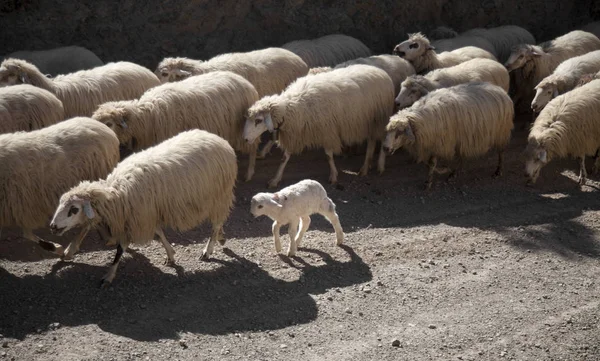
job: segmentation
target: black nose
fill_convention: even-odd
[[[386,146],[383,146],[383,151],[386,153],[391,153],[391,148]]]

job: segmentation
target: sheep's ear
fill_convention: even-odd
[[[415,137],[411,127],[410,126],[410,125],[405,128],[405,134],[410,140],[414,142],[415,141]]]
[[[436,49],[433,45],[429,45],[427,48],[427,50],[436,50]]]
[[[547,154],[546,150],[543,149],[538,152],[538,159],[543,163],[547,163]]]
[[[127,129],[128,127],[127,123],[126,122],[124,117],[123,116],[120,120],[120,125],[123,129]]]
[[[279,194],[275,193],[274,193],[271,199],[272,203],[278,207],[283,207],[283,205],[282,204],[284,199],[281,198]],[[287,199],[287,197],[284,198]]]
[[[535,49],[532,49],[531,51],[531,55],[535,57],[540,57],[541,55],[542,54]]]
[[[88,219],[92,219],[95,217],[95,213],[91,205],[89,200],[86,200],[84,203],[83,208],[84,212]]]
[[[27,74],[25,73],[21,73],[19,77],[20,81],[24,84],[30,84],[29,78]]]
[[[181,69],[175,69],[174,72],[178,75],[186,76],[190,76],[191,74],[191,72]]]
[[[553,98],[557,97],[559,94],[558,89],[554,89],[553,96]]]
[[[267,128],[270,133],[274,132],[274,127],[271,115],[269,113],[265,115],[264,121]]]

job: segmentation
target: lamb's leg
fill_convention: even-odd
[[[585,155],[584,155],[580,157],[580,167],[579,184],[581,185],[585,185],[587,176],[587,171],[585,165]]]
[[[600,169],[600,149],[598,149],[595,154],[594,159],[594,164],[592,169],[592,173],[593,175],[597,174]]]
[[[318,212],[323,216],[331,223],[334,228],[336,235],[336,245],[340,245],[343,244],[344,235],[342,227],[339,221],[339,218],[335,210],[335,204],[329,199],[327,199],[327,204],[326,202],[325,206]]]
[[[503,171],[504,155],[504,151],[503,149],[498,151],[498,163],[497,168],[493,176],[495,178],[502,176]]]
[[[289,225],[288,232],[290,240],[290,241],[287,254],[290,258],[291,257],[295,256],[297,250],[297,246],[295,240],[296,235],[298,230],[299,218],[291,221]]]
[[[301,246],[301,243],[305,234],[309,227],[311,222],[311,220],[310,216],[302,216],[300,219],[300,229],[296,236],[295,241],[296,246],[299,247]]]
[[[101,282],[101,288],[107,288],[114,279],[118,265],[120,262],[123,253],[127,248],[129,244],[123,243],[118,243],[116,254],[114,260],[107,273],[103,278]]]
[[[337,179],[338,173],[334,160],[333,155],[333,151],[329,150],[325,150],[328,160],[328,162],[330,169],[329,183],[333,184],[337,183]]]
[[[80,232],[76,239],[71,242],[65,251],[62,257],[62,260],[67,261],[69,261],[73,259],[73,255],[77,252],[78,252],[81,244],[83,240],[89,231],[89,227],[84,227]]]
[[[222,231],[223,223],[218,223],[220,224],[213,224],[212,227],[212,232],[211,236],[204,249],[202,253],[201,260],[207,260],[212,254],[214,250],[214,248],[215,242],[219,240],[222,235]]]
[[[164,262],[165,265],[171,266],[175,264],[175,260],[174,256],[175,252],[173,248],[167,240],[165,235],[161,227],[156,227],[155,234],[159,236],[161,244],[163,245],[167,254],[167,257]]]
[[[23,237],[38,244],[42,248],[47,251],[51,252],[60,256],[62,256],[64,252],[64,248],[62,245],[49,241],[47,241],[35,235],[31,229],[23,229]]]
[[[383,149],[383,143],[382,143],[379,154],[378,163],[378,170],[379,174],[382,174],[384,172],[385,168],[386,154],[384,150]]]
[[[370,167],[370,163],[374,153],[375,149],[376,142],[373,140],[369,139],[367,142],[367,146],[364,163],[359,172],[360,177],[361,176],[366,176],[368,173]]]
[[[281,225],[278,221],[274,221],[273,225],[272,226],[272,230],[274,242],[275,250],[278,254],[281,250],[280,231]]]
[[[257,149],[253,149],[252,151],[251,149],[249,156],[249,160],[247,172],[245,181],[247,182],[251,180],[255,172],[255,167],[257,155]]]
[[[271,152],[272,148],[275,144],[275,140],[274,142],[271,138],[265,145],[260,152],[257,157],[259,159],[263,159]]]
[[[268,183],[268,187],[270,188],[274,188],[278,185],[281,180],[284,170],[289,160],[291,155],[286,151],[285,150],[284,155],[282,161],[280,165],[274,178]]]

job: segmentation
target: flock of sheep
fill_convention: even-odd
[[[206,61],[183,58],[165,58],[154,72],[128,61],[103,64],[86,48],[70,47],[35,53],[19,52],[6,57],[0,68],[0,227],[21,227],[24,237],[67,260],[72,259],[89,230],[96,229],[110,245],[117,245],[117,254],[102,284],[111,283],[123,252],[131,244],[142,244],[154,239],[161,242],[167,254],[166,263],[174,263],[174,252],[162,229],[189,230],[208,219],[213,231],[201,257],[210,257],[216,241],[224,245],[223,226],[234,203],[234,189],[238,175],[236,151],[250,156],[244,180],[252,180],[257,158],[266,157],[275,143],[285,155],[269,187],[278,187],[290,157],[311,148],[324,148],[330,169],[329,182],[336,183],[339,175],[333,157],[352,145],[368,144],[360,176],[368,173],[379,142],[377,171],[384,172],[386,156],[402,147],[418,161],[429,164],[428,189],[436,173],[454,175],[464,161],[494,150],[499,153],[496,175],[502,174],[503,153],[511,139],[515,108],[526,103],[537,116],[529,133],[526,170],[532,184],[543,166],[555,158],[573,156],[581,159],[580,184],[586,182],[585,156],[592,155],[596,160],[593,171],[599,168],[600,137],[600,47],[600,26],[593,22],[587,29],[574,31],[538,45],[528,30],[515,26],[473,29],[460,34],[443,26],[430,33],[438,39],[431,41],[421,33],[412,34],[393,49],[393,55],[373,55],[367,46],[355,38],[338,34],[311,40],[294,41],[277,48],[220,55]],[[320,213],[334,226],[338,246],[345,238],[334,205],[319,182],[305,180],[274,193],[259,192],[251,200],[251,214],[271,217],[275,251],[281,252],[279,228],[289,223],[289,255],[293,256],[309,226],[311,214]],[[61,235],[75,227],[82,230],[67,247],[39,238],[33,231],[49,225],[52,231]],[[258,152],[263,133],[270,133],[270,139]]]

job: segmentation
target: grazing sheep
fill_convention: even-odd
[[[449,39],[454,38],[458,36],[457,32],[451,28],[446,26],[438,26],[428,33],[428,38],[434,40]]]
[[[68,46],[51,49],[34,51],[26,50],[14,52],[9,54],[4,57],[6,59],[11,58],[24,60],[34,65],[44,74],[48,74],[53,77],[62,74],[69,74],[81,70],[85,70],[104,65],[101,59],[91,51],[83,47],[77,46]]]
[[[24,238],[35,242],[45,249],[62,256],[63,246],[39,238],[32,232],[36,229],[46,227],[63,193],[83,180],[95,180],[106,176],[118,162],[119,156],[118,140],[114,133],[105,126],[91,119],[80,117],[70,119],[45,128],[28,132],[19,132],[0,135],[0,228],[7,226],[14,226],[22,228]],[[80,242],[86,234],[80,234],[75,242]]]
[[[598,153],[600,146],[600,100],[600,80],[594,80],[586,84],[551,100],[541,112],[532,126],[528,139],[526,169],[529,184],[535,183],[539,175],[541,168],[555,158],[578,157],[580,165],[579,185],[585,185],[587,173],[585,166],[585,155],[594,155],[596,159],[593,170],[595,174],[600,168]]]
[[[332,156],[341,152],[343,145],[359,144],[367,139],[367,150],[364,164],[360,171],[361,176],[367,174],[377,141],[383,138],[385,124],[393,112],[394,86],[386,72],[373,66],[361,65],[353,65],[348,67],[300,78],[280,94],[262,98],[249,109],[243,136],[251,144],[265,131],[277,132],[280,146],[284,151],[284,158],[275,176],[269,183],[269,187],[276,187],[282,177],[283,172],[291,154],[297,154],[308,148],[324,148],[330,168],[329,182],[337,182],[337,170]],[[385,153],[381,152],[378,164],[378,171],[384,172]]]
[[[397,45],[394,49],[393,53],[411,62],[415,70],[419,74],[423,74],[435,69],[453,66],[474,58],[486,58],[496,60],[496,58],[489,52],[473,46],[468,46],[458,49],[438,54],[435,51],[435,47],[432,46],[427,38],[419,32],[414,34],[409,34],[409,39]]]
[[[334,227],[336,234],[336,245],[342,245],[344,236],[334,202],[330,199],[322,185],[317,181],[306,179],[282,189],[275,193],[258,193],[251,199],[251,213],[256,217],[266,215],[274,221],[272,228],[276,254],[281,251],[280,232],[280,227],[289,224],[288,231],[290,239],[287,255],[294,256],[311,222],[310,215],[318,213],[325,217]]]
[[[206,61],[183,58],[165,58],[158,66],[155,73],[163,83],[181,80],[193,75],[198,75],[216,71],[230,71],[240,75],[249,81],[256,89],[260,97],[279,93],[296,79],[306,75],[309,69],[302,59],[288,50],[280,48],[269,48],[245,53],[233,53],[223,54]]]
[[[495,176],[501,175],[504,149],[508,146],[511,135],[514,113],[512,101],[504,89],[488,83],[468,83],[434,91],[417,101],[412,107],[402,110],[393,116],[387,126],[387,135],[383,145],[386,152],[391,153],[403,146],[419,162],[427,162],[429,166],[429,174],[426,189],[431,187],[434,173],[442,174],[451,171],[446,167],[437,169],[438,160],[450,161],[458,157],[458,165],[449,173],[452,178],[460,168],[464,159],[483,155],[491,149],[496,149],[499,153],[498,165]]]
[[[545,78],[535,87],[536,93],[532,102],[531,107],[534,112],[540,112],[552,98],[569,91],[575,88],[582,75],[588,73],[600,71],[600,49],[575,57],[566,60],[557,66],[554,72]]]
[[[29,131],[45,127],[56,123],[64,119],[64,111],[62,102],[51,93],[43,89],[34,87],[30,85],[24,84],[15,86],[0,88],[0,133],[8,133],[20,131]]]
[[[56,95],[63,103],[66,118],[78,116],[91,116],[99,105],[106,102],[139,98],[148,89],[160,84],[158,78],[149,70],[141,66],[127,62],[110,63],[90,70],[84,70],[50,79],[45,76],[33,65],[25,61],[16,59],[6,59],[0,65],[0,87],[19,84],[28,84],[45,89]]]
[[[464,47],[471,46],[484,50],[488,52],[493,55],[495,60],[497,56],[496,50],[493,44],[486,39],[478,36],[463,35],[462,34],[454,38],[437,40],[431,42],[431,45],[435,48],[436,52],[440,53],[453,51]]]
[[[535,44],[535,37],[528,31],[521,27],[513,25],[506,25],[488,29],[482,28],[476,28],[464,32],[459,36],[477,36],[485,39],[493,45],[494,49],[494,53],[499,61],[503,63],[507,61],[511,54],[513,46],[521,44]]]
[[[81,226],[85,232],[104,224],[113,237],[118,240],[117,251],[114,261],[102,282],[103,287],[110,284],[114,278],[122,254],[130,244],[145,244],[157,234],[167,253],[166,264],[174,264],[174,252],[162,229],[169,227],[179,231],[185,231],[197,226],[208,219],[212,226],[212,234],[202,254],[202,259],[207,258],[212,254],[215,241],[225,244],[222,227],[229,215],[234,199],[233,191],[237,174],[237,163],[234,151],[226,141],[218,136],[202,130],[195,129],[183,132],[155,146],[132,155],[123,161],[104,179],[93,182],[82,182],[62,195],[51,223],[52,232],[62,234],[74,227]]]
[[[362,57],[370,57],[371,51],[366,45],[356,38],[341,34],[332,34],[318,38],[307,40],[298,40],[286,43],[282,47],[298,55],[307,64],[309,68],[322,67],[332,67],[340,63],[350,60]]]
[[[423,96],[436,89],[449,87],[460,84],[471,82],[487,82],[499,86],[508,92],[510,79],[508,72],[503,65],[493,60],[480,58],[476,58],[451,67],[438,69],[430,72],[423,76],[409,76],[402,84],[401,90],[396,98],[395,102],[398,109],[402,109],[410,106]]]
[[[179,82],[163,84],[148,91],[137,100],[103,103],[92,117],[108,126],[116,133],[121,144],[132,151],[138,151],[159,143],[183,131],[196,128],[205,130],[223,137],[236,149],[250,156],[246,180],[250,180],[253,176],[258,143],[248,144],[242,137],[246,113],[249,107],[259,99],[257,92],[250,82],[242,77],[231,72],[218,71],[191,77]]]

